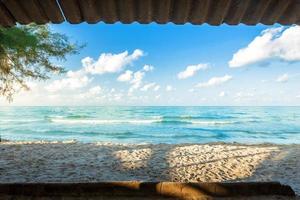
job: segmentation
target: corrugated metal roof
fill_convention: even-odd
[[[224,23],[234,25],[241,23],[249,25],[254,25],[260,23],[268,25],[279,23],[285,25],[300,24],[300,0],[0,0],[0,24],[5,27],[13,26],[17,23],[26,24],[33,22],[40,24],[44,24],[49,22],[56,23],[61,23],[66,20],[70,23],[75,24],[83,22],[92,23],[102,22],[109,23],[121,22],[127,24],[134,22],[138,22],[144,24],[155,22],[161,24],[172,22],[176,24],[184,24],[186,23],[199,24],[207,23],[213,25],[219,25]]]

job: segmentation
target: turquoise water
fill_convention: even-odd
[[[289,144],[290,143],[300,143],[300,107],[0,107],[0,134],[3,139],[16,140],[66,140],[75,139],[82,142],[96,142],[94,141],[125,143],[195,143],[218,142],[266,143],[264,142]]]

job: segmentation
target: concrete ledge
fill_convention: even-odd
[[[0,184],[0,197],[14,197],[13,199],[20,197],[55,197],[59,198],[66,197],[72,197],[76,198],[81,197],[97,197],[108,198],[112,197],[116,198],[125,197],[141,197],[165,197],[181,199],[198,199],[201,197],[230,197],[265,196],[273,195],[286,196],[295,196],[294,192],[290,186],[284,185],[277,182],[253,182],[219,183],[189,183],[167,182],[135,182],[129,181],[127,182],[108,182],[86,183],[28,183]]]

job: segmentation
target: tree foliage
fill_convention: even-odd
[[[0,96],[5,96],[10,102],[12,99],[14,94],[21,89],[29,89],[26,83],[29,80],[43,80],[48,79],[50,75],[54,73],[56,74],[64,72],[64,68],[60,67],[53,63],[54,60],[65,60],[68,54],[75,54],[82,46],[70,42],[67,36],[57,33],[52,32],[47,25],[40,25],[30,24],[32,25],[21,26],[17,26],[10,28],[4,28],[0,27]]]

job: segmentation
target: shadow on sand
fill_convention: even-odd
[[[11,184],[4,184],[0,185],[0,194],[27,196],[37,197],[43,195],[79,197],[95,196],[108,197],[150,197],[167,197],[179,199],[202,199],[199,197],[230,197],[243,196],[266,195],[280,195],[293,196],[295,192],[289,187],[274,182],[262,183],[250,183],[249,180],[257,180],[255,170],[261,168],[257,165],[252,176],[241,178],[231,179],[229,183],[206,183],[192,182],[188,179],[180,180],[176,180],[176,173],[186,173],[183,171],[178,170],[174,172],[175,169],[182,169],[186,167],[190,167],[209,164],[213,168],[215,163],[221,161],[225,163],[229,160],[255,156],[263,153],[251,153],[235,156],[227,156],[221,159],[211,159],[205,162],[201,162],[171,166],[169,161],[170,153],[174,150],[172,145],[162,145],[158,148],[152,148],[156,145],[149,145],[127,146],[117,145],[112,148],[110,145],[100,145],[96,147],[98,152],[106,152],[102,154],[90,150],[89,145],[82,146],[78,152],[71,148],[73,144],[52,146],[58,150],[44,155],[37,156],[36,148],[43,148],[43,146],[36,147],[32,145],[28,148],[26,158],[12,160],[13,164],[20,166],[20,176],[24,176],[23,183],[17,184],[13,181],[6,181],[1,178],[2,183],[7,182]],[[43,178],[45,173],[48,173],[47,177],[51,177],[51,173],[46,163],[44,163],[45,159],[51,159],[51,157],[55,157],[56,166],[61,170],[52,170],[57,173],[53,175],[54,179],[47,179]],[[21,154],[26,155],[25,151],[15,151],[11,148],[12,157],[19,158]],[[136,160],[130,158],[130,154],[140,154],[141,152],[145,155]],[[69,157],[68,161],[65,160],[65,155],[59,155],[63,150]],[[232,150],[233,151],[244,151],[242,146]],[[66,168],[74,168],[75,174],[70,173]],[[110,161],[108,162],[103,162],[100,167],[96,160]],[[129,157],[120,156],[119,152],[125,152]],[[80,158],[83,165],[76,163],[76,158]],[[35,174],[31,181],[26,174]],[[58,177],[69,177],[71,181],[67,181]],[[223,151],[230,155],[233,153],[227,149]],[[0,172],[5,172],[5,166],[1,166]],[[110,182],[112,181],[134,181],[132,182]],[[160,181],[179,181],[177,182],[162,182]],[[67,183],[65,182],[81,182],[83,183]],[[87,174],[85,170],[91,170]],[[134,182],[136,181],[146,181],[144,182]],[[261,165],[266,164],[262,161]],[[200,154],[196,154],[195,156],[200,156]],[[27,182],[35,182],[30,184]]]

